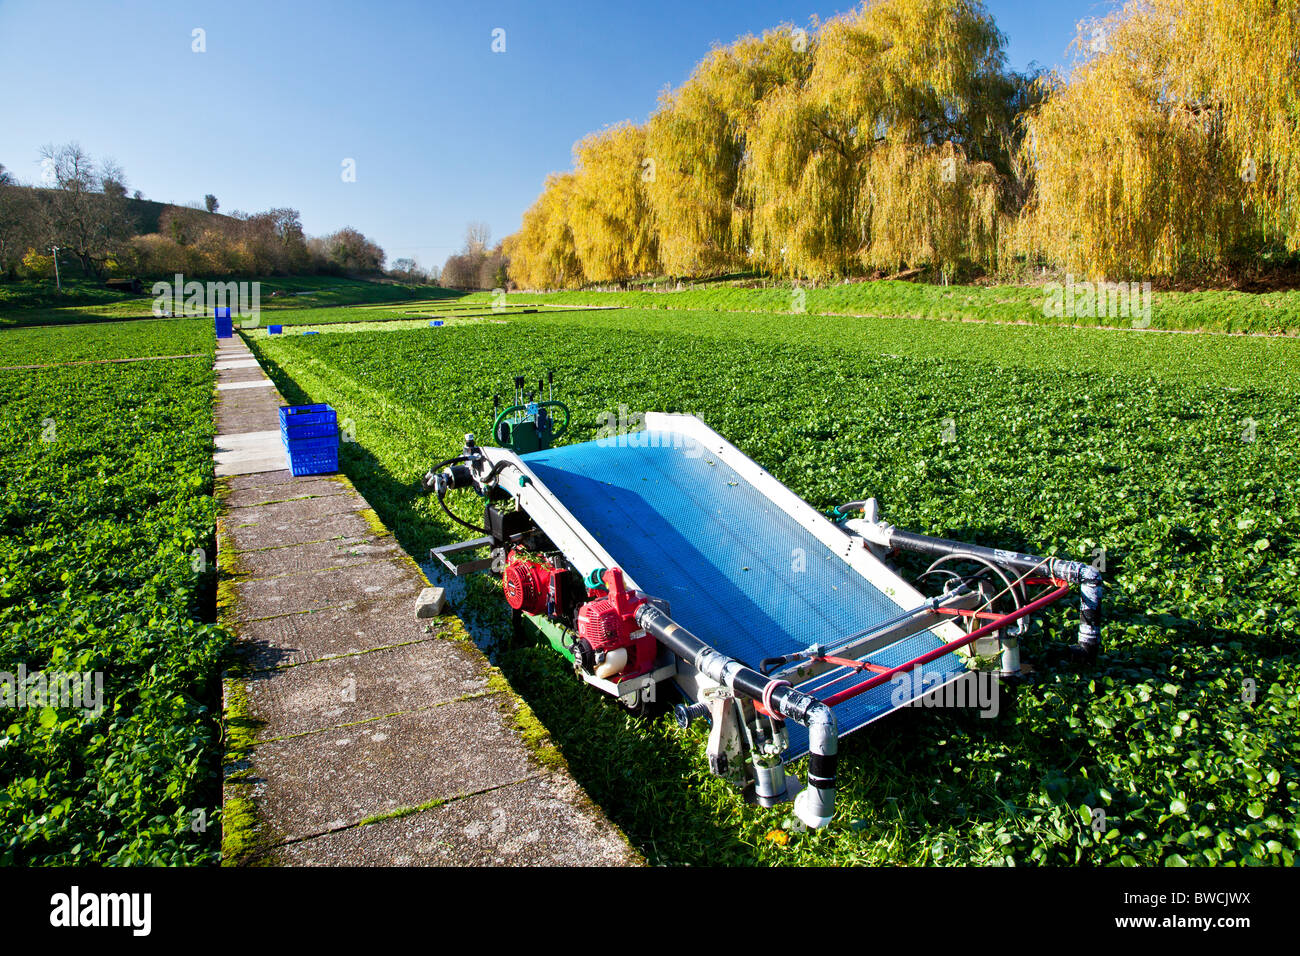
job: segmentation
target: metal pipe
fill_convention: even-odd
[[[651,603],[640,605],[636,615],[637,623],[679,657],[689,662],[700,672],[711,679],[752,700],[763,702],[765,691],[773,712],[807,727],[809,737],[808,786],[795,798],[795,814],[808,826],[819,828],[827,825],[833,816],[838,748],[838,732],[834,714],[826,703],[796,689],[787,683],[774,681],[711,647],[679,625],[666,613]]]
[[[1069,584],[1061,581],[1056,590],[1004,616],[938,648],[891,668],[864,682],[831,695],[825,702],[832,706],[870,690],[906,670],[923,665],[972,643],[976,640],[985,636],[1060,599],[1069,591]]]
[[[1100,648],[1101,604],[1104,588],[1101,572],[1094,566],[1077,561],[1044,557],[965,543],[903,530],[877,521],[867,528],[867,539],[891,548],[933,556],[970,555],[1004,566],[1022,574],[1042,569],[1047,576],[1079,586],[1081,595],[1078,647],[1088,656],[1093,658]]]

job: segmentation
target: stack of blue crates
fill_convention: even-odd
[[[291,473],[295,476],[332,473],[338,471],[338,456],[339,436],[336,412],[327,404],[280,407],[279,412],[281,436],[289,458]]]
[[[233,337],[233,321],[230,307],[223,308],[214,308],[214,315],[216,338],[229,338]]]

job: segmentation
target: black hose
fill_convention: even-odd
[[[486,528],[478,526],[466,521],[453,513],[446,504],[442,493],[439,493],[436,497],[444,512],[455,521],[470,530],[486,535],[490,535],[492,533]]]
[[[461,525],[470,530],[482,534],[491,534],[487,529],[468,522],[453,513],[446,504],[444,498],[445,490],[439,492],[436,496],[440,506],[448,516]],[[431,476],[436,474],[439,470],[448,466],[473,460],[473,456],[462,454],[438,463],[431,468],[427,474]],[[426,492],[432,489],[425,481],[422,485]]]

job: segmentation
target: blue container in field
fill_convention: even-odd
[[[320,333],[317,331],[305,331],[300,334],[305,335],[316,335]]]
[[[329,404],[312,404],[312,405],[279,407],[280,428],[283,440],[287,441],[300,438],[317,438],[338,433],[336,411]]]
[[[338,471],[338,453],[339,441],[337,433],[326,437],[289,440],[286,445],[292,475],[298,476],[333,473]]]
[[[440,327],[444,324],[443,320],[432,320],[430,323],[431,326],[436,327]]]
[[[289,458],[291,473],[295,476],[330,473],[338,471],[338,453],[339,437],[336,411],[326,403],[309,405],[280,407],[279,411],[281,437]]]
[[[282,334],[282,325],[269,325],[268,328],[268,334],[275,335]]]
[[[216,336],[219,338],[228,338],[233,337],[233,321],[230,307],[214,308],[214,319]]]

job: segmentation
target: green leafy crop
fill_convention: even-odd
[[[816,507],[875,494],[888,519],[904,527],[1000,546],[1107,561],[1106,649],[1094,667],[1074,666],[1063,653],[1078,620],[1075,606],[1054,607],[1024,644],[1032,669],[998,721],[959,712],[915,711],[892,716],[845,740],[838,819],[826,832],[800,832],[783,809],[757,810],[706,773],[700,733],[632,721],[616,706],[574,683],[558,658],[540,647],[499,651],[500,664],[554,735],[579,780],[654,862],[670,863],[991,863],[1292,864],[1300,845],[1297,811],[1300,542],[1300,409],[1295,366],[1267,340],[773,316],[662,315],[629,311],[511,318],[508,323],[254,340],[290,400],[328,401],[355,424],[356,443],[344,445],[342,465],[413,555],[460,535],[416,489],[426,467],[458,450],[463,432],[487,433],[493,393],[508,390],[511,376],[555,370],[557,390],[575,413],[571,442],[593,439],[602,416],[619,409],[694,412]],[[484,578],[470,590],[466,606],[495,607],[495,582]]]
[[[102,712],[80,706],[0,707],[0,864],[185,864],[215,859],[219,797],[217,681],[225,635],[210,622],[214,523],[210,358],[0,372],[0,672],[99,674],[102,681]]]

